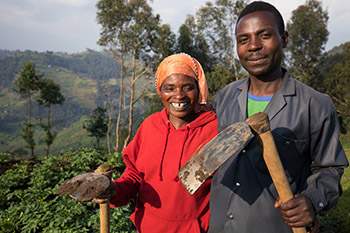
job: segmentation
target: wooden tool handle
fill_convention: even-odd
[[[293,198],[293,194],[290,187],[282,164],[271,132],[267,114],[265,113],[259,113],[254,115],[249,119],[249,117],[247,121],[253,132],[256,135],[261,148],[262,148],[263,157],[273,181],[280,198],[283,203]],[[298,228],[292,228],[294,233],[306,233],[306,229],[303,227]]]
[[[107,203],[100,204],[100,233],[109,233],[110,231],[110,201],[108,197]]]
[[[270,130],[259,135],[261,140],[263,144],[263,157],[276,188],[282,202],[283,203],[293,198],[293,194],[290,188],[287,178],[285,174],[284,169],[279,156],[271,131]]]
[[[283,203],[293,198],[293,194],[290,187],[282,164],[273,138],[272,134],[270,130],[269,130],[264,133],[260,134],[260,138],[263,144],[263,156],[268,169],[278,193],[282,203]],[[299,228],[292,228],[294,233],[307,233],[304,227]]]
[[[110,198],[108,198],[106,203],[99,204],[100,208],[100,233],[110,233]],[[112,171],[110,166],[106,165],[101,165],[94,171],[100,173],[106,176],[111,180],[113,171]]]

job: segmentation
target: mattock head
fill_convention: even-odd
[[[110,185],[112,173],[111,166],[101,165],[95,172],[85,173],[72,178],[60,186],[57,190],[57,194],[69,194],[73,198],[82,201],[88,201],[100,195],[107,190]]]
[[[270,130],[270,123],[268,118],[268,114],[264,112],[259,112],[247,118],[246,122],[248,122],[248,124],[252,132],[256,139],[258,144],[261,149],[263,148],[263,144],[259,135],[266,132]]]

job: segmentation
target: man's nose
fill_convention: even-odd
[[[248,46],[249,51],[256,51],[261,49],[262,47],[261,42],[258,37],[252,37],[249,42],[249,48]]]

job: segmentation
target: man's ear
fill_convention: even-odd
[[[280,36],[282,36],[283,44],[283,48],[287,48],[286,47],[288,43],[289,35],[287,31],[284,31],[282,35]]]

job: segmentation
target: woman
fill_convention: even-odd
[[[139,233],[156,232],[199,232],[207,232],[209,217],[209,201],[210,179],[192,196],[186,191],[177,175],[178,171],[196,151],[202,147],[217,134],[217,121],[214,112],[208,110],[209,103],[208,90],[204,73],[200,64],[197,60],[186,54],[175,54],[164,59],[159,66],[156,75],[156,87],[165,109],[146,118],[139,128],[136,135],[123,152],[126,169],[121,177],[112,183],[111,206],[121,206],[127,204],[130,199],[137,198],[135,211],[130,217]]]

